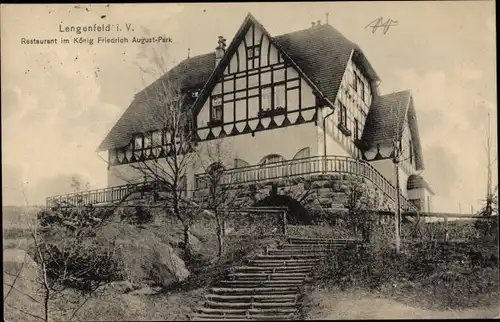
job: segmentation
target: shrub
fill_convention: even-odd
[[[125,208],[121,209],[120,218],[121,220],[130,224],[134,224],[138,225],[152,222],[154,218],[153,213],[149,207],[139,205],[133,208]]]
[[[99,286],[120,278],[120,273],[118,269],[118,264],[114,258],[115,245],[111,243],[104,243],[94,239],[97,228],[105,224],[114,215],[114,210],[109,208],[98,208],[85,206],[72,208],[58,207],[43,209],[37,214],[40,229],[33,231],[32,236],[37,239],[30,247],[29,252],[38,264],[44,264],[46,274],[54,290],[59,290],[69,287],[84,291],[91,292]]]
[[[459,308],[469,307],[480,304],[483,299],[489,299],[498,301],[499,274],[498,265],[498,248],[495,244],[459,243],[424,243],[413,244],[403,249],[401,253],[397,254],[390,248],[378,248],[371,245],[345,248],[326,258],[323,264],[316,269],[315,274],[319,281],[331,286],[336,286],[342,289],[357,287],[387,291],[390,297],[406,289],[404,297],[413,296],[415,300],[421,300],[427,294],[427,301],[438,304],[442,307]]]

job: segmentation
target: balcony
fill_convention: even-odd
[[[230,185],[267,181],[285,178],[299,177],[318,174],[327,174],[340,173],[356,175],[368,179],[390,199],[396,202],[397,198],[396,188],[381,174],[371,165],[365,161],[348,157],[334,156],[318,157],[312,157],[244,167],[226,170],[221,179],[221,184]],[[95,204],[119,202],[125,199],[134,192],[145,192],[155,187],[153,182],[126,185],[50,197],[46,199],[47,206],[54,206],[61,203],[73,205],[82,204]],[[195,174],[195,190],[204,189],[207,175],[205,173]],[[405,211],[417,211],[416,207],[400,193],[401,208]]]

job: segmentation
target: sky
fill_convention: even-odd
[[[361,47],[381,79],[380,94],[407,89],[413,92],[422,145],[425,169],[422,173],[435,192],[433,206],[435,211],[468,212],[479,208],[486,189],[486,151],[484,146],[490,113],[493,152],[496,156],[497,114],[495,48],[495,7],[493,1],[390,2],[287,3],[245,3],[66,5],[2,5],[1,52],[2,179],[3,205],[43,204],[46,196],[70,192],[71,177],[76,176],[89,183],[91,188],[103,188],[107,183],[105,153],[96,153],[97,146],[128,106],[134,95],[145,86],[135,56],[149,44],[44,44],[35,45],[21,44],[21,38],[57,38],[73,36],[70,32],[60,32],[60,27],[102,24],[120,25],[123,30],[106,33],[88,33],[81,36],[144,36],[143,27],[152,33],[173,38],[168,50],[172,66],[187,57],[189,47],[191,56],[207,53],[215,50],[218,36],[223,36],[230,42],[247,14],[252,13],[273,36],[311,27],[311,21],[327,22]],[[385,33],[364,28],[372,21],[380,17],[398,22]],[[493,165],[493,185],[497,182],[497,161]]]

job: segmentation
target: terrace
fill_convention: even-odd
[[[312,157],[269,163],[225,170],[221,179],[221,183],[227,185],[234,185],[247,183],[271,181],[286,178],[301,177],[322,174],[349,174],[364,178],[371,182],[387,197],[393,201],[397,201],[397,190],[383,175],[367,162],[355,158],[336,156]],[[153,182],[140,182],[142,183],[131,184],[54,196],[48,197],[45,202],[48,207],[63,203],[71,205],[84,204],[108,204],[122,202],[132,193],[144,193],[158,186]],[[400,202],[402,211],[416,212],[417,210],[413,204],[400,193]],[[195,174],[195,180],[194,191],[205,188],[206,173]]]

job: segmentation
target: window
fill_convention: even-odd
[[[286,161],[283,156],[274,154],[264,157],[260,162],[262,169],[258,171],[261,178],[275,178],[282,177],[284,173],[283,170],[283,164],[278,162]]]
[[[359,140],[361,135],[360,134],[360,130],[359,123],[357,119],[353,120],[355,121],[355,139],[356,141]]]
[[[250,166],[250,164],[244,160],[237,158],[234,160],[235,166],[235,168],[238,168]]]
[[[161,132],[159,131],[154,131],[152,135],[152,145],[153,147],[157,147],[162,145],[161,134]]]
[[[147,149],[151,147],[151,133],[149,133],[144,136],[144,148]]]
[[[264,111],[268,111],[272,109],[272,87],[268,86],[270,87],[266,87],[262,88],[261,93],[262,110]]]
[[[214,121],[222,121],[222,96],[218,95],[219,96],[214,96],[212,99],[212,107],[211,120]]]
[[[261,88],[261,112],[272,111],[277,111],[286,109],[285,87],[283,83],[278,85],[267,86]]]
[[[345,126],[347,126],[347,110],[346,106],[339,101],[339,124],[341,124]]]
[[[352,81],[352,86],[355,91],[357,91],[357,88],[358,76],[356,72],[354,72],[354,75]]]
[[[297,159],[306,158],[310,156],[310,148],[308,147],[306,147],[297,152],[293,158],[293,159]]]
[[[347,110],[346,106],[339,101],[338,100],[339,111],[338,116],[339,114],[339,121],[337,126],[341,132],[345,134],[346,136],[350,136],[352,134],[347,125]]]
[[[363,102],[365,102],[365,88],[363,83],[361,81],[361,97]]]
[[[134,149],[136,150],[138,150],[142,149],[143,146],[142,141],[142,137],[141,135],[137,135],[135,138],[134,145]]]
[[[171,144],[172,137],[170,132],[166,130],[163,131],[163,137],[164,135],[163,140],[165,141],[163,141],[165,145]]]
[[[222,121],[222,106],[214,106],[212,109],[212,121]]]
[[[283,156],[275,154],[274,154],[264,157],[260,162],[260,164],[264,165],[265,164],[274,163],[284,161],[286,160]]]
[[[252,46],[247,48],[247,58],[250,59],[254,58],[259,57],[259,46]]]
[[[285,87],[282,83],[282,85],[276,85],[274,88],[274,107],[277,108],[282,107],[284,108],[286,103],[285,100]]]

